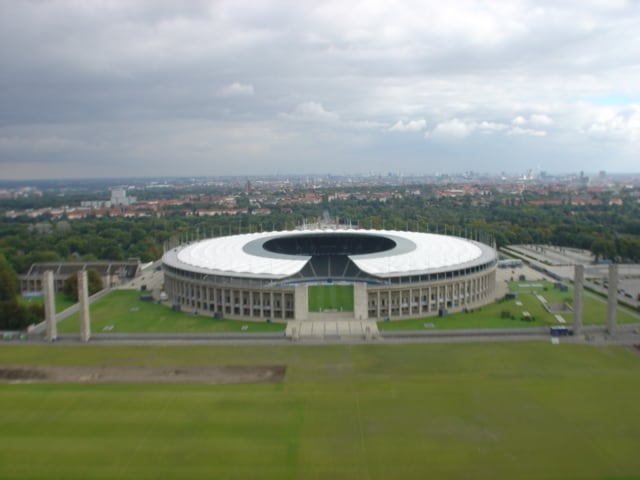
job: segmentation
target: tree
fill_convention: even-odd
[[[615,242],[613,240],[601,238],[596,238],[592,243],[590,248],[591,252],[595,257],[597,262],[598,258],[606,259],[614,259],[616,252]]]
[[[95,269],[87,269],[88,291],[89,297],[103,289],[102,279],[99,274]],[[77,272],[68,277],[65,281],[63,288],[64,295],[70,300],[78,301],[78,289]]]
[[[10,301],[16,299],[18,288],[18,278],[15,272],[3,254],[0,253],[0,302]]]
[[[17,330],[25,328],[32,323],[38,323],[44,316],[43,306],[32,306],[28,307],[20,303],[18,297],[18,279],[16,273],[4,256],[0,253],[0,330]]]
[[[57,233],[64,234],[71,232],[71,224],[66,220],[60,220],[55,226],[55,230]]]

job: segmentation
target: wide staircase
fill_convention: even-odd
[[[372,320],[358,320],[353,318],[352,312],[340,312],[333,314],[310,314],[309,320],[293,321],[288,322],[285,334],[285,336],[293,341],[305,340],[340,341],[353,341],[358,340],[367,341],[376,340],[380,338],[376,322]]]

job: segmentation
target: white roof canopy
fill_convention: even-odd
[[[280,237],[326,234],[338,236],[348,234],[380,236],[393,240],[397,246],[384,252],[348,256],[362,270],[368,274],[380,277],[393,277],[414,274],[420,274],[473,266],[495,258],[495,253],[492,248],[480,243],[456,237],[424,233],[396,231],[364,230],[350,230],[313,230],[259,233],[213,238],[201,241],[167,252],[164,258],[166,264],[179,268],[192,267],[193,270],[215,274],[235,275],[253,277],[284,278],[298,273],[312,257],[308,255],[291,255],[272,253],[261,247],[266,241]]]

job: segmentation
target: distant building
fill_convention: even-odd
[[[127,206],[132,204],[136,202],[136,197],[127,197],[126,188],[121,187],[111,189],[111,193],[110,206]]]
[[[26,293],[42,292],[42,277],[44,272],[50,270],[54,272],[54,287],[56,292],[63,290],[64,283],[71,275],[76,275],[78,271],[93,269],[97,271],[101,277],[104,288],[117,286],[129,281],[137,276],[140,272],[140,261],[137,259],[127,261],[101,262],[41,262],[32,264],[28,272],[19,276],[21,292]]]
[[[98,209],[104,207],[104,206],[106,202],[104,201],[97,200],[93,200],[89,201],[81,201],[81,207],[86,208]]]

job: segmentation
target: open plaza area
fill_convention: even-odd
[[[511,245],[503,249],[507,254],[516,256],[537,267],[538,271],[545,270],[559,278],[573,279],[575,264],[585,265],[585,286],[600,293],[606,294],[609,263],[598,263],[590,252],[578,249],[544,245]],[[634,306],[640,306],[640,264],[619,264],[618,294],[619,300]]]

